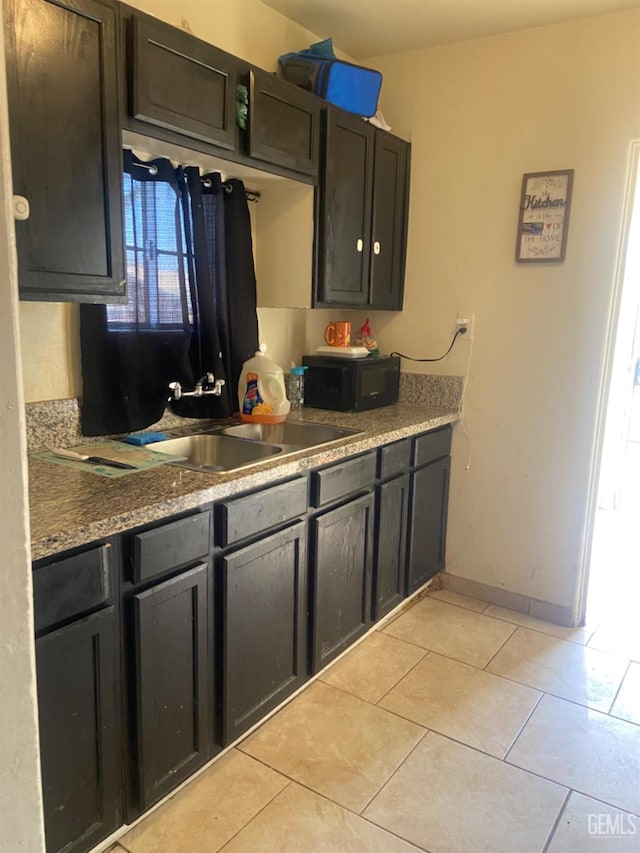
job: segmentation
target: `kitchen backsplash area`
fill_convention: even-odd
[[[28,453],[38,452],[51,446],[69,447],[87,440],[81,430],[80,403],[78,398],[29,402],[25,406]],[[448,409],[458,409],[463,390],[464,376],[429,375],[410,373],[402,373],[400,379],[399,402],[404,403]],[[195,419],[182,418],[166,410],[163,419],[147,428],[161,431],[198,423]]]
[[[414,373],[400,373],[399,402],[450,409],[458,409],[461,402],[464,385],[464,377],[455,375],[429,375]]]

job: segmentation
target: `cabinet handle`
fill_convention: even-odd
[[[379,241],[375,241],[373,245],[373,251],[375,255],[379,255],[381,251],[381,245]]]
[[[30,208],[28,199],[26,197],[19,195],[13,195],[13,210],[15,219],[24,221],[28,219],[30,214]]]
[[[363,249],[363,240],[359,237],[356,244],[357,252],[362,253]]]

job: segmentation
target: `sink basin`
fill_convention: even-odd
[[[146,445],[148,449],[183,457],[180,461],[176,460],[177,465],[203,471],[220,471],[233,470],[254,464],[282,452],[281,448],[270,444],[252,443],[225,435],[195,434],[151,443]]]
[[[247,423],[226,427],[219,426],[191,432],[148,444],[146,448],[181,457],[174,464],[200,471],[211,472],[235,470],[267,460],[280,453],[279,458],[357,434],[362,431],[300,421],[286,421],[278,424]]]
[[[224,435],[256,442],[266,442],[283,447],[300,449],[312,447],[356,434],[356,430],[298,421],[286,421],[276,424],[246,423],[222,429]]]

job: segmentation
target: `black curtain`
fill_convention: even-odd
[[[178,414],[189,417],[225,418],[238,411],[237,384],[242,363],[255,352],[258,342],[255,281],[249,216],[245,188],[240,180],[222,182],[218,173],[201,177],[196,167],[174,169],[168,160],[140,161],[131,151],[124,151],[124,184],[128,301],[126,306],[81,305],[81,348],[83,381],[82,428],[85,435],[105,435],[143,429],[161,418],[169,396],[169,381],[179,380],[186,391],[192,389],[197,379],[209,371],[226,382],[220,397],[185,398],[171,404]]]

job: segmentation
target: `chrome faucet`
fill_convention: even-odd
[[[220,396],[222,387],[225,385],[225,380],[219,379],[215,379],[213,373],[208,372],[198,380],[192,391],[184,391],[180,382],[176,381],[170,382],[169,386],[171,393],[169,401],[179,400],[184,397],[199,397],[213,395]]]

